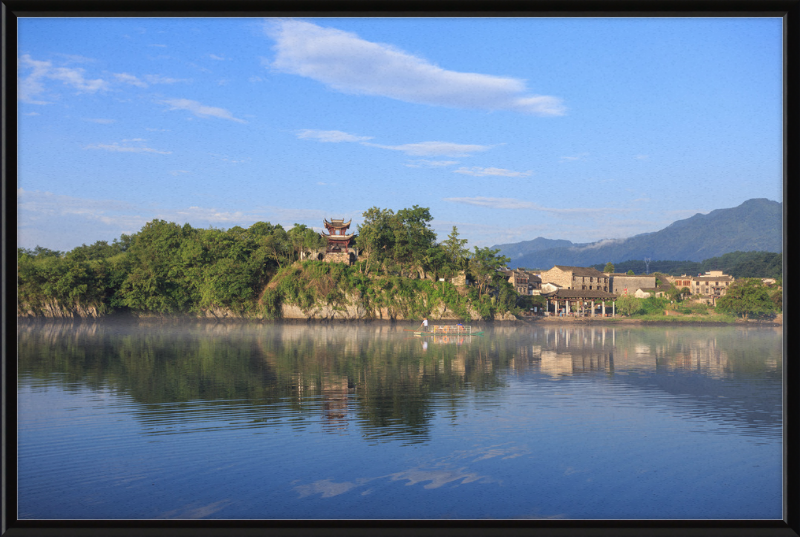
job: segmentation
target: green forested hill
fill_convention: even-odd
[[[699,274],[714,270],[721,270],[725,273],[736,278],[782,278],[782,254],[769,252],[745,252],[735,251],[699,262],[687,261],[654,260],[649,263],[649,273],[657,272],[676,276],[684,274],[691,275]],[[637,274],[644,274],[648,268],[646,263],[642,260],[630,260],[614,264],[615,272],[626,272],[630,270]],[[602,271],[606,264],[597,264],[593,267]]]
[[[516,294],[498,269],[508,260],[485,247],[469,253],[455,226],[446,241],[438,242],[429,222],[433,219],[427,208],[415,207],[396,211],[373,208],[364,213],[365,221],[358,229],[355,247],[362,253],[354,266],[303,259],[325,245],[325,240],[314,230],[298,224],[286,232],[281,226],[259,221],[246,229],[236,226],[228,230],[195,228],[161,220],[150,221],[138,233],[115,240],[112,244],[102,241],[64,253],[41,248],[18,250],[18,315],[101,315],[117,311],[128,311],[139,314],[188,314],[203,315],[230,314],[241,317],[280,318],[282,305],[297,306],[304,311],[318,307],[339,310],[352,306],[368,318],[380,307],[405,318],[420,318],[440,308],[466,318],[475,313],[486,319],[515,310]],[[448,280],[463,272],[476,284],[458,291]]]

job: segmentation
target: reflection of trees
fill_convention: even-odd
[[[317,421],[325,432],[342,433],[355,420],[370,439],[395,438],[413,442],[426,440],[432,415],[443,408],[457,413],[467,392],[495,390],[502,385],[505,373],[520,375],[529,373],[567,379],[572,376],[600,375],[631,386],[697,398],[702,404],[755,422],[770,413],[767,423],[775,423],[774,389],[780,390],[782,346],[774,331],[733,328],[633,327],[500,326],[488,329],[485,337],[472,337],[468,344],[458,345],[413,337],[396,325],[372,323],[222,324],[192,322],[183,324],[40,322],[20,325],[19,331],[19,367],[21,376],[59,384],[68,391],[79,385],[97,389],[113,388],[145,406],[137,415],[153,431],[163,430],[164,425],[204,417],[224,427],[235,421],[253,428],[291,421],[306,428]],[[716,394],[732,395],[728,381],[743,382],[741,407],[733,408]],[[760,394],[750,394],[754,382],[767,386]]]
[[[326,432],[340,431],[355,418],[370,437],[398,436],[411,440],[425,439],[434,405],[448,399],[453,406],[465,389],[486,390],[498,386],[494,362],[500,367],[508,353],[494,347],[491,352],[478,346],[431,345],[423,352],[421,339],[409,337],[399,328],[390,325],[316,324],[214,324],[210,323],[166,324],[147,322],[129,323],[26,323],[19,328],[20,373],[24,376],[60,383],[67,391],[80,384],[95,389],[110,388],[127,394],[148,407],[138,416],[149,425],[172,423],[186,415],[196,420],[205,409],[210,417],[233,416],[237,407],[256,424],[274,424],[278,406],[295,417],[320,419]]]

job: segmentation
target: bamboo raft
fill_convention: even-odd
[[[482,336],[485,331],[475,331],[471,326],[455,325],[433,325],[430,330],[412,329],[404,329],[404,331],[412,332],[416,335],[429,335],[433,336],[438,335],[453,335],[476,336]]]

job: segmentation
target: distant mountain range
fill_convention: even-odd
[[[762,198],[749,200],[734,208],[714,210],[707,214],[697,214],[689,218],[675,222],[660,231],[641,234],[625,239],[608,239],[591,243],[576,244],[568,240],[539,238],[516,243],[496,245],[492,247],[511,259],[510,268],[518,267],[548,269],[555,265],[584,266],[610,262],[615,263],[636,259],[700,261],[735,251],[753,251],[782,252],[782,203]]]

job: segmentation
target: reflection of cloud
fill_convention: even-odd
[[[296,486],[295,490],[299,493],[301,498],[314,494],[321,494],[321,498],[328,498],[336,496],[346,492],[360,485],[360,484],[349,482],[336,483],[329,480],[331,479],[326,479],[306,485]]]
[[[273,20],[267,23],[266,32],[275,39],[276,58],[269,66],[280,71],[314,79],[332,88],[349,94],[378,95],[403,101],[440,106],[497,110],[503,109],[543,116],[563,115],[564,109],[560,99],[552,96],[530,95],[523,80],[515,78],[446,70],[422,58],[410,54],[390,45],[367,41],[352,33],[295,20]]]
[[[463,467],[457,470],[433,470],[413,469],[390,475],[392,481],[404,480],[408,480],[407,487],[418,483],[431,482],[424,486],[425,489],[435,489],[452,482],[459,481],[463,484],[479,481],[487,483],[491,481],[488,477],[479,475],[475,473],[467,473]]]
[[[499,456],[502,460],[514,458],[530,453],[529,448],[507,444],[500,444],[464,451],[456,451],[452,455],[433,461],[432,467],[424,467],[420,466],[387,475],[369,478],[361,478],[348,482],[333,482],[329,479],[320,480],[310,484],[297,486],[293,489],[299,493],[301,498],[315,494],[320,494],[322,498],[328,498],[345,493],[378,479],[388,478],[392,481],[407,481],[406,486],[410,486],[423,483],[425,489],[435,489],[452,483],[456,486],[471,483],[491,483],[496,481],[490,477],[470,470],[466,467],[453,468],[452,463],[469,459],[470,464]],[[370,494],[373,489],[366,489],[359,494],[363,495]]]
[[[219,511],[226,506],[232,503],[232,500],[226,499],[202,506],[197,506],[198,503],[190,504],[183,508],[170,511],[154,518],[161,519],[196,519],[205,518]]]

